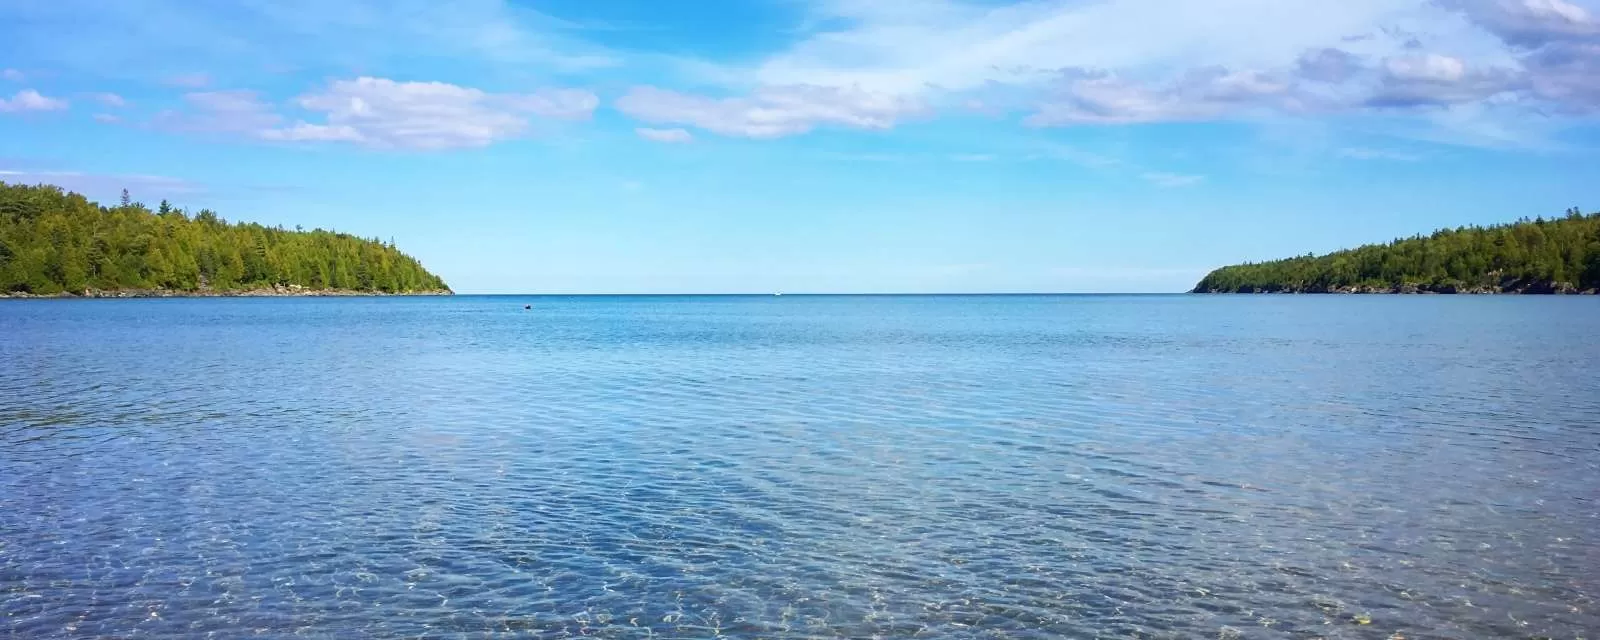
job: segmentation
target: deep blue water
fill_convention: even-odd
[[[1595,637],[1600,617],[1600,298],[1243,296],[885,297],[723,297],[0,301],[0,635],[11,637],[641,637],[1376,638]]]

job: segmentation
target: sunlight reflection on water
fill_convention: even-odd
[[[522,299],[0,301],[0,629],[17,636],[294,634],[319,637],[519,634],[534,637],[976,637],[1571,637],[1600,628],[1596,488],[1600,486],[1599,301],[1586,299],[1224,297],[760,297],[746,298],[548,298],[525,313]]]

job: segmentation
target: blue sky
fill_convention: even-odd
[[[462,292],[678,292],[1181,291],[1216,265],[1346,247],[1451,226],[1595,208],[1600,167],[1600,4],[1595,0],[632,0],[233,0],[56,0],[0,4],[0,181],[55,183],[110,202],[124,186],[139,200],[217,209],[226,218],[326,228],[394,240]]]

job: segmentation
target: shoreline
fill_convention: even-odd
[[[1566,292],[1523,292],[1467,291],[1449,292],[1427,291],[1337,291],[1281,290],[1272,291],[1260,290],[1258,291],[1191,291],[1190,294],[1199,295],[1325,295],[1329,296],[1348,295],[1399,296],[1424,295],[1497,296],[1519,296],[1542,297],[1571,296],[1587,296],[1600,295],[1600,291],[1594,290]]]
[[[387,292],[337,289],[309,289],[293,285],[265,288],[234,290],[196,290],[192,291],[156,289],[102,290],[86,290],[82,292],[63,292],[51,294],[33,294],[25,292],[0,292],[0,299],[125,299],[148,298],[217,298],[240,297],[380,297],[403,296],[449,296],[455,293],[447,290],[416,291],[392,293]]]
[[[1297,288],[1256,289],[1231,291],[1221,290],[1193,290],[1188,293],[1206,295],[1269,295],[1280,294],[1303,295],[1460,295],[1483,296],[1529,296],[1600,295],[1600,290],[1595,289],[1579,290],[1573,287],[1561,288],[1530,288],[1497,290],[1492,288],[1476,288],[1434,287],[1406,285],[1401,287],[1386,288],[1368,287],[1346,287],[1327,289]]]

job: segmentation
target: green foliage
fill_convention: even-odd
[[[1439,230],[1430,236],[1401,239],[1385,245],[1370,245],[1321,256],[1304,256],[1262,263],[1228,266],[1212,272],[1197,285],[1196,292],[1325,292],[1355,289],[1393,290],[1412,287],[1427,291],[1523,291],[1534,292],[1600,288],[1600,213],[1585,215],[1574,207],[1558,220],[1521,220],[1512,224]]]
[[[228,223],[208,209],[193,216],[164,202],[157,213],[133,201],[124,192],[120,206],[108,208],[56,187],[0,184],[0,292],[58,293],[96,290],[159,289],[190,292],[203,290],[226,291],[295,285],[313,289],[336,289],[394,293],[447,290],[445,283],[391,244],[323,230],[291,231],[249,223]]]

